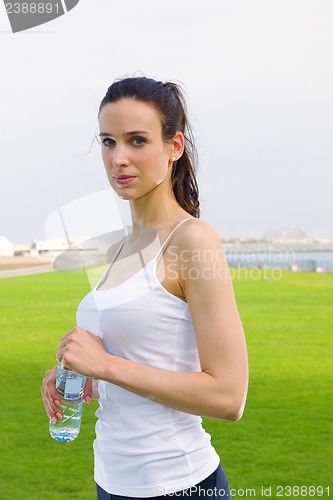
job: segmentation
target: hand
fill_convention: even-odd
[[[61,399],[56,389],[56,379],[57,365],[52,369],[46,371],[45,376],[42,383],[41,392],[43,401],[47,416],[55,423],[56,423],[63,418],[63,414],[60,408],[61,403]],[[86,404],[89,404],[92,397],[92,378],[87,378],[87,379],[84,391],[83,399]]]
[[[99,337],[92,334],[84,329],[76,326],[75,328],[63,336],[58,347],[57,360],[68,368],[78,372],[84,376],[100,379],[101,369],[104,361],[108,355],[105,350],[102,341]]]

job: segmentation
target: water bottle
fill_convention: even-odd
[[[74,371],[62,367],[60,363],[58,363],[56,381],[56,388],[61,400],[61,404],[60,408],[64,416],[56,424],[50,420],[49,430],[51,437],[60,442],[67,442],[75,440],[80,431],[81,420],[82,416],[83,398],[84,389],[86,381],[86,377]]]

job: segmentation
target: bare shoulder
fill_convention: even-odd
[[[193,218],[185,222],[179,230],[175,232],[173,243],[178,246],[180,250],[187,249],[191,250],[198,249],[222,249],[222,245],[221,238],[217,230],[212,225],[201,219],[197,219]]]
[[[225,296],[226,291],[231,291],[231,283],[228,262],[223,247],[220,235],[216,229],[204,220],[198,219],[192,219],[184,223],[178,232],[177,236],[172,242],[174,246],[169,250],[173,252],[170,256],[170,261],[174,267],[177,265],[178,275],[178,281],[180,285],[187,302],[193,307],[198,307],[198,301],[208,303]]]

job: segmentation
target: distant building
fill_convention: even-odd
[[[10,257],[14,255],[14,246],[6,237],[2,236],[0,236],[0,257]]]
[[[44,240],[38,241],[34,240],[32,245],[32,249],[35,253],[39,255],[44,253],[53,252],[62,252],[69,249],[69,244],[67,241],[58,239],[53,239],[55,240]],[[70,242],[70,245],[75,245],[75,242]]]
[[[308,238],[307,232],[302,229],[296,226],[281,226],[279,227],[270,229],[265,233],[264,238],[267,240],[301,240]]]
[[[25,244],[19,244],[15,245],[15,256],[19,256],[26,257],[31,256],[31,245]]]

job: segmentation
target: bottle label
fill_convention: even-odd
[[[81,395],[82,381],[81,377],[76,379],[67,379],[66,381],[64,393],[64,399],[68,399],[73,400],[79,399]]]

